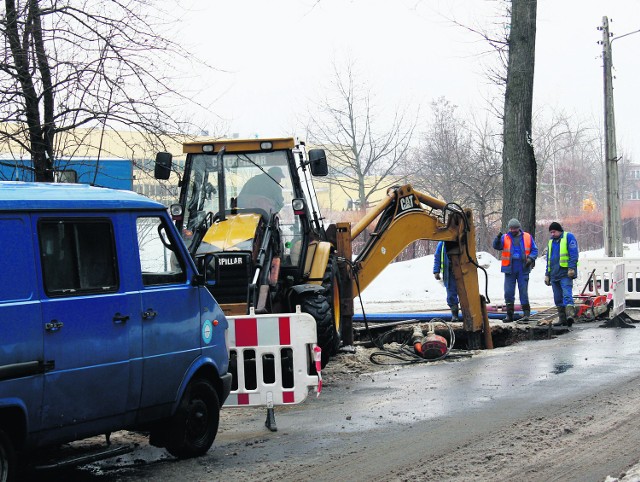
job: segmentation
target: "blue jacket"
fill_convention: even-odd
[[[533,265],[527,268],[524,264],[526,260],[525,257],[525,253],[524,240],[522,234],[524,233],[521,229],[519,239],[520,241],[519,246],[516,246],[513,235],[509,232],[503,235],[497,235],[493,242],[493,248],[497,250],[502,251],[504,247],[504,237],[509,236],[511,239],[511,262],[506,266],[501,266],[501,271],[504,273],[512,273],[515,259],[520,259],[523,272],[528,273],[532,270]],[[537,259],[538,249],[533,236],[531,238],[531,249],[528,257],[535,261]],[[514,251],[517,254],[514,256]],[[514,257],[519,255],[519,258]]]
[[[433,272],[434,274],[439,272],[443,272],[443,280],[445,285],[448,285],[449,278],[453,279],[453,276],[451,264],[446,252],[446,248],[443,241],[438,242],[434,256],[434,261]]]
[[[577,269],[579,254],[579,250],[577,241],[574,235],[569,232],[564,232],[564,236],[566,236],[569,258],[567,267],[561,267],[559,263],[560,253],[560,242],[561,238],[556,239],[552,239],[551,248],[550,252],[547,253],[547,267],[546,271],[552,280],[558,280],[567,276],[568,269],[574,269],[577,273]]]

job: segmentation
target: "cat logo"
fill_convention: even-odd
[[[242,265],[243,263],[243,258],[241,257],[222,257],[218,259],[218,265],[221,266],[227,266]]]
[[[403,197],[399,199],[400,207],[399,211],[402,212],[415,208],[414,201],[414,196],[415,195],[411,194],[410,195]]]

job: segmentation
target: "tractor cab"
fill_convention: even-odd
[[[210,279],[217,280],[211,289],[219,303],[233,307],[226,311],[232,314],[245,314],[249,306],[259,309],[259,291],[267,285],[272,293],[282,289],[285,283],[297,284],[311,275],[305,261],[314,241],[324,239],[324,232],[311,182],[311,174],[326,175],[326,158],[322,150],[312,150],[308,159],[302,146],[297,145],[292,137],[283,139],[225,140],[184,144],[183,150],[187,155],[181,186],[180,202],[171,209],[177,225],[193,257],[207,260]],[[156,178],[168,178],[171,166],[170,154],[160,153],[156,160]],[[261,307],[267,312],[284,309],[282,296],[265,296]],[[272,306],[277,299],[279,307]]]

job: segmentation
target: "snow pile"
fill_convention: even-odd
[[[430,255],[420,258],[391,264],[365,289],[361,296],[365,310],[369,312],[427,310],[447,309],[446,300],[446,291],[443,282],[435,279],[433,273],[434,255]],[[491,304],[498,305],[504,304],[504,275],[500,270],[500,261],[487,252],[478,252],[477,257],[478,264],[485,270],[478,270],[480,293],[488,293]],[[534,306],[546,306],[554,304],[551,288],[544,285],[545,260],[538,260],[530,276],[529,287],[530,303]],[[360,302],[355,299],[355,310],[360,312]],[[516,297],[516,303],[520,302]]]
[[[437,281],[433,275],[434,255],[391,264],[362,292],[362,302],[366,312],[415,311],[447,310],[445,289],[442,281]],[[482,269],[478,271],[480,293],[488,293],[492,305],[504,305],[504,276],[500,270],[500,261],[490,253],[480,251],[477,255],[478,264],[487,271],[486,277]],[[544,284],[546,260],[542,258],[537,260],[536,265],[531,273],[529,283],[529,298],[533,309],[554,305],[552,289]],[[625,256],[636,258],[640,256],[640,251],[637,244],[625,245]],[[580,258],[595,257],[604,257],[604,248],[580,253]],[[355,312],[361,312],[360,301],[358,297],[354,301]],[[579,288],[574,282],[574,293]],[[520,302],[516,291],[516,303]]]

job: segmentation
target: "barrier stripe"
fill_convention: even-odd
[[[290,322],[290,317],[280,317],[278,321],[279,325],[279,345],[291,345]]]
[[[258,341],[257,345],[262,346],[275,346],[279,345],[280,336],[279,335],[279,323],[277,318],[272,315],[268,318],[260,319],[257,325],[257,339]]]
[[[235,320],[235,346],[239,347],[254,346],[258,346],[257,322],[257,318],[247,318],[245,319],[239,319]]]

